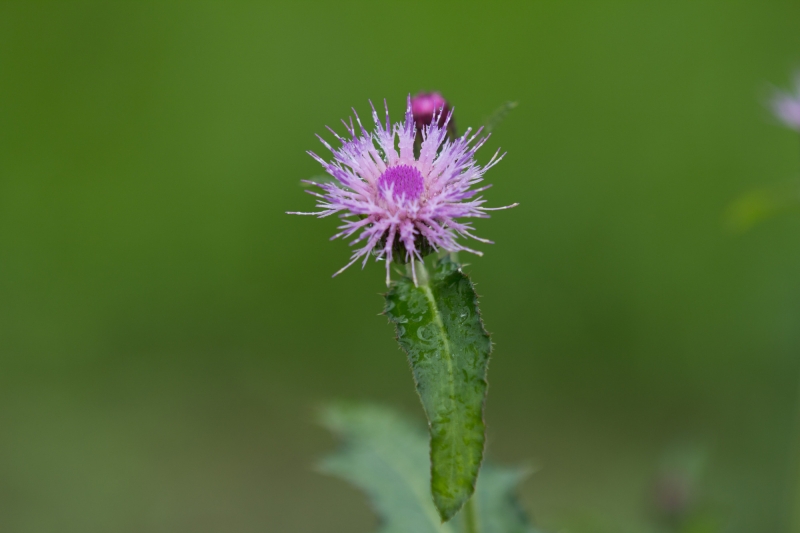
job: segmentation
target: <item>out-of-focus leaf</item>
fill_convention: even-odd
[[[746,231],[762,221],[787,211],[800,208],[800,185],[797,182],[749,191],[732,203],[729,207],[726,214],[726,221],[729,227],[736,231]]]
[[[494,111],[492,113],[486,120],[484,124],[484,131],[488,133],[492,132],[507,115],[510,111],[518,106],[518,102],[512,101],[507,101]]]
[[[470,280],[449,257],[440,259],[431,279],[422,279],[418,286],[407,276],[393,283],[386,297],[386,314],[395,325],[399,343],[408,356],[416,384],[430,427],[431,490],[434,502],[443,521],[451,519],[472,495],[482,460],[485,437],[483,414],[487,386],[486,374],[491,348],[491,341],[483,326],[477,305],[477,296]]]
[[[515,495],[516,488],[528,475],[527,470],[498,467],[489,463],[484,466],[473,498],[476,510],[480,532],[495,533],[536,533],[535,529],[530,525],[527,517],[520,506]]]
[[[321,462],[321,471],[341,477],[359,487],[368,495],[379,518],[379,533],[459,533],[462,529],[462,515],[456,515],[450,522],[442,523],[430,495],[427,440],[420,427],[391,410],[379,406],[338,404],[329,407],[323,412],[322,423],[342,439],[341,449]],[[537,533],[528,523],[514,496],[517,485],[525,476],[525,472],[485,464],[475,490],[474,501],[480,533]]]
[[[689,519],[678,529],[679,533],[719,533],[725,529],[718,517],[712,514],[698,514]]]

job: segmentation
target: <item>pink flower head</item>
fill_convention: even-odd
[[[438,123],[438,127],[443,127],[445,120],[451,119],[450,114],[450,108],[447,102],[441,94],[437,92],[431,92],[429,93],[419,93],[411,99],[411,110],[417,127],[420,131],[426,126],[432,123],[434,115],[438,113],[439,118]]]
[[[474,159],[474,154],[487,140],[488,136],[475,141],[483,128],[470,135],[470,128],[459,138],[448,140],[446,135],[451,112],[439,120],[445,112],[441,108],[433,114],[431,123],[423,128],[419,157],[414,156],[415,123],[409,95],[404,122],[391,126],[387,105],[385,124],[381,123],[373,105],[374,132],[367,131],[354,111],[360,132],[356,131],[351,117],[349,124],[343,121],[350,137],[344,138],[328,128],[342,145],[336,149],[318,136],[325,147],[333,153],[333,161],[327,162],[313,152],[309,152],[335,180],[331,182],[313,183],[323,192],[308,191],[318,198],[317,205],[320,211],[309,213],[289,213],[325,217],[338,213],[344,222],[332,239],[355,237],[351,245],[360,245],[353,252],[349,263],[333,275],[338,274],[357,261],[363,258],[362,269],[371,254],[385,261],[387,285],[390,281],[390,265],[395,258],[412,264],[412,276],[417,280],[413,259],[421,260],[424,254],[431,250],[464,251],[482,255],[458,242],[458,237],[470,237],[481,242],[492,242],[472,235],[472,224],[458,220],[466,218],[486,218],[491,208],[483,207],[485,201],[479,194],[490,186],[472,188],[483,180],[483,174],[502,159],[499,149],[485,166],[479,166]],[[506,209],[514,205],[493,209]]]
[[[776,91],[771,100],[771,107],[775,116],[783,122],[786,126],[800,132],[800,73],[796,77],[795,95],[781,91]]]

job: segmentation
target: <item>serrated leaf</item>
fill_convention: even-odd
[[[400,346],[407,353],[419,394],[429,423],[430,443],[431,489],[434,502],[443,522],[451,519],[472,495],[482,460],[485,437],[483,411],[487,387],[486,374],[491,348],[489,336],[482,324],[477,305],[477,296],[470,280],[461,270],[458,264],[446,257],[440,260],[433,275],[416,286],[410,278],[405,277],[393,283],[386,297],[386,314],[395,325]]]
[[[372,405],[356,405],[338,404],[325,409],[322,419],[324,425],[343,440],[340,450],[323,461],[320,466],[322,471],[338,476],[352,483],[367,493],[379,518],[380,527],[377,533],[457,533],[464,530],[460,513],[447,523],[442,523],[430,497],[427,440],[421,428],[389,409]],[[524,471],[493,466],[485,464],[475,491],[474,500],[478,529],[482,533],[535,533],[520,508],[514,495],[517,485],[526,476]]]

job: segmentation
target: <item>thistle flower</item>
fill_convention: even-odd
[[[788,93],[780,90],[775,91],[770,103],[774,115],[788,127],[800,132],[800,73],[796,75],[795,94]]]
[[[342,120],[350,138],[342,138],[333,129],[327,128],[342,145],[336,149],[318,135],[319,140],[333,155],[333,161],[328,162],[313,152],[307,152],[335,179],[330,183],[310,183],[320,188],[322,192],[308,191],[317,198],[318,212],[292,212],[288,214],[314,215],[322,218],[338,213],[343,221],[339,232],[330,239],[356,237],[350,245],[361,245],[354,250],[348,264],[334,274],[336,276],[361,258],[364,267],[371,254],[386,263],[386,281],[390,283],[390,266],[393,261],[411,262],[413,280],[417,282],[414,260],[420,260],[429,251],[466,251],[479,255],[483,254],[458,242],[458,237],[468,237],[487,244],[492,242],[473,235],[471,223],[458,220],[466,218],[488,218],[487,211],[510,208],[518,204],[497,208],[482,207],[485,201],[479,194],[490,186],[473,187],[482,181],[484,173],[504,158],[498,150],[486,165],[480,167],[474,159],[474,154],[487,141],[488,135],[476,141],[483,128],[472,134],[470,128],[459,138],[447,140],[447,128],[453,112],[445,113],[443,106],[435,111],[430,124],[423,127],[420,157],[415,157],[413,149],[416,131],[411,98],[409,94],[404,122],[390,125],[387,103],[384,125],[370,101],[375,130],[368,132],[353,109],[360,132],[356,132],[352,117],[348,123]]]

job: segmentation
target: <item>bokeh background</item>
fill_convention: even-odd
[[[482,153],[483,162],[501,144],[509,156],[490,173],[492,205],[522,204],[478,224],[478,234],[497,241],[468,267],[482,297],[482,311],[497,344],[490,370],[488,453],[498,462],[531,464],[537,471],[520,487],[523,505],[548,531],[644,532],[658,523],[659,478],[690,477],[692,506],[720,531],[788,532],[796,474],[800,328],[800,215],[787,212],[742,233],[725,224],[728,206],[747,191],[800,178],[800,139],[777,125],[762,105],[771,83],[786,86],[800,61],[800,2],[606,2],[272,2],[1,3],[0,8],[0,532],[370,532],[376,521],[361,493],[312,469],[336,442],[314,422],[317,408],[333,398],[381,402],[422,418],[407,364],[381,311],[382,267],[374,264],[330,278],[349,256],[346,244],[328,241],[337,221],[286,216],[286,210],[309,210],[313,202],[298,182],[320,172],[305,150],[320,148],[313,134],[384,97],[399,118],[407,93],[438,88],[455,106],[458,126],[478,125],[505,100],[519,102]]]

